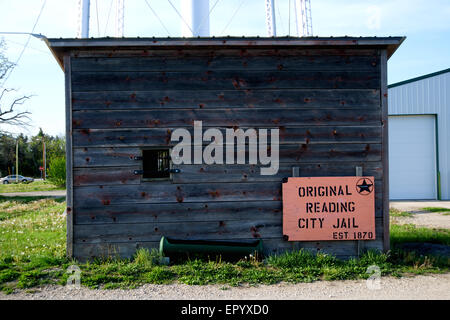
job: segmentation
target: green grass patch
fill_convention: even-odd
[[[60,190],[64,190],[64,188],[55,185],[48,181],[34,181],[30,183],[16,183],[4,184],[0,184],[0,193],[7,193],[22,192],[45,191]]]
[[[424,207],[426,208],[422,208],[422,210],[430,212],[450,212],[450,209],[449,208],[437,207]]]
[[[41,284],[55,282],[55,276],[61,274],[62,267],[66,261],[65,254],[65,218],[63,214],[65,207],[64,201],[60,199],[51,199],[36,197],[16,197],[12,198],[6,197],[0,197],[0,290],[9,294],[13,288],[28,288]]]
[[[424,242],[437,244],[450,245],[450,229],[434,229],[421,227],[417,227],[412,224],[401,225],[391,224],[390,229],[391,245],[396,246],[397,244],[415,242]]]
[[[376,264],[382,275],[400,276],[404,274],[417,274],[449,272],[450,262],[449,257],[422,255],[413,251],[406,251],[399,248],[400,244],[411,242],[427,242],[450,246],[450,230],[419,228],[412,225],[391,225],[391,238],[393,250],[387,254],[369,251],[359,258],[344,261],[330,255],[320,253],[316,255],[303,250],[274,255],[262,259],[252,256],[235,261],[211,260],[207,258],[175,260],[168,266],[157,250],[139,249],[131,259],[120,259],[116,258],[98,259],[85,263],[70,260],[65,257],[65,217],[63,213],[65,206],[63,199],[53,199],[36,197],[16,198],[0,197],[0,291],[7,294],[13,293],[17,288],[26,290],[45,284],[66,284],[69,277],[68,268],[72,265],[77,265],[81,271],[81,285],[93,288],[109,289],[124,288],[134,288],[147,283],[156,284],[166,284],[175,282],[193,285],[218,284],[224,287],[245,284],[272,284],[284,281],[292,283],[326,280],[367,279],[370,275],[368,268]]]

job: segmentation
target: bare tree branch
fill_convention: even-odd
[[[28,126],[31,120],[29,116],[31,113],[27,111],[18,110],[25,102],[32,97],[24,95],[25,96],[14,97],[7,99],[8,93],[15,92],[17,91],[11,88],[0,88],[1,91],[0,96],[0,126],[4,124],[15,126],[19,126],[23,127]],[[0,81],[14,68],[14,63],[11,62],[3,55],[4,41],[0,40]],[[2,85],[0,82],[0,87]]]
[[[29,116],[31,113],[27,111],[18,111],[16,106],[23,105],[31,96],[21,96],[23,97],[16,98],[12,101],[6,109],[2,108],[2,102],[0,99],[0,124],[5,123],[11,125],[15,125],[24,126],[29,125],[29,121],[31,120]],[[2,93],[2,97],[5,91],[5,89]]]
[[[0,80],[2,80],[15,66],[15,64],[7,59],[3,53],[4,47],[5,49],[5,44],[4,40],[0,40]]]

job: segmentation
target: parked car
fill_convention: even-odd
[[[16,175],[10,175],[0,179],[0,182],[4,184],[15,183],[16,181]],[[34,179],[29,177],[25,177],[20,175],[18,175],[18,182],[23,183],[29,183],[34,181]]]

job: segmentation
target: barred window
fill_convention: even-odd
[[[152,149],[148,150],[142,150],[143,176],[141,176],[145,179],[164,178],[170,178],[170,162],[169,149],[157,149],[153,150]]]

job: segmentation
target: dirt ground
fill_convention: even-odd
[[[391,202],[389,207],[402,211],[406,211],[413,214],[409,217],[391,217],[391,222],[398,224],[413,224],[419,227],[434,228],[445,228],[450,229],[450,212],[432,212],[424,211],[423,208],[428,207],[434,207],[445,208],[450,209],[450,201],[413,201],[405,202]]]
[[[394,208],[403,211],[421,211],[422,208],[429,207],[434,207],[445,208],[450,209],[450,201],[421,201],[417,200],[415,201],[390,201],[390,208]]]
[[[139,288],[130,290],[91,290],[83,287],[79,289],[70,289],[60,286],[49,286],[37,289],[33,294],[22,291],[9,295],[0,294],[0,300],[4,299],[19,300],[27,299],[46,300],[124,300],[143,300],[147,299],[158,300],[257,300],[265,299],[270,300],[360,300],[411,300],[415,299],[432,300],[450,300],[450,274],[442,274],[440,275],[432,275],[396,278],[390,277],[382,277],[379,283],[368,283],[364,280],[330,281],[320,281],[312,283],[289,284],[283,283],[274,285],[270,285],[233,287],[217,285],[197,286],[191,286],[182,284],[160,285],[145,285]]]
[[[412,216],[408,217],[391,217],[391,222],[398,224],[413,224],[419,227],[434,228],[443,228],[450,229],[450,215],[448,211],[447,214],[435,212],[417,212],[412,214]]]

